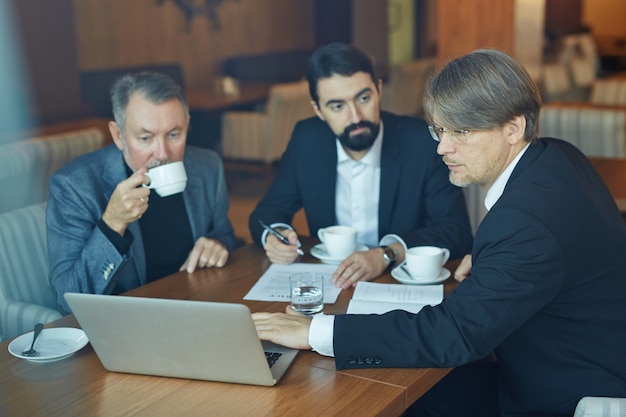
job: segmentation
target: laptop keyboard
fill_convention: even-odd
[[[269,367],[271,368],[282,355],[282,353],[278,352],[270,352],[266,351],[265,354]]]

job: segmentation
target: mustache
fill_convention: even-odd
[[[148,169],[151,169],[159,166],[168,164],[173,162],[175,161],[169,160],[157,160],[150,162],[147,166]]]
[[[347,126],[344,130],[344,134],[348,135],[353,131],[362,128],[367,128],[371,130],[375,127],[374,123],[365,120],[358,123],[352,124]]]
[[[444,157],[442,160],[446,165],[459,165],[459,163],[455,161],[448,159]]]

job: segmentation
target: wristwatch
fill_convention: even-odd
[[[395,264],[397,260],[397,252],[394,248],[387,246],[381,246],[379,247],[383,249],[383,256],[385,260],[386,262],[387,260],[387,268],[388,270],[392,268]]]

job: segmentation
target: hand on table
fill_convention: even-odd
[[[272,263],[283,264],[292,264],[297,258],[299,256],[297,252],[298,248],[298,237],[296,232],[292,230],[284,230],[279,232],[288,239],[291,244],[287,245],[282,242],[275,236],[268,233],[264,247],[267,256]]]
[[[348,256],[337,268],[332,277],[333,284],[337,287],[345,289],[351,286],[355,286],[358,281],[367,281],[377,277],[383,273],[387,267],[387,262],[383,259],[381,248],[377,248],[366,251],[355,252]]]
[[[111,196],[102,216],[102,220],[114,231],[123,236],[127,227],[130,223],[139,219],[144,214],[148,207],[148,202],[150,191],[151,190],[140,185],[149,183],[149,179],[144,175],[148,169],[141,167],[128,178],[118,183]]]
[[[286,313],[269,313],[263,312],[253,313],[252,316],[259,338],[263,340],[268,340],[274,343],[291,348],[309,350],[312,348],[308,343],[308,337],[310,325],[312,319],[303,314],[295,311],[288,305],[286,308]]]
[[[465,255],[461,262],[455,271],[454,275],[454,279],[460,282],[467,278],[471,274],[472,260],[471,254],[467,254],[469,255]]]
[[[193,273],[196,269],[208,267],[223,267],[226,263],[230,253],[221,241],[204,237],[199,237],[184,263],[180,268],[179,271],[186,271],[189,273]]]

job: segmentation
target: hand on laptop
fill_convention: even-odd
[[[277,344],[297,349],[310,350],[311,346],[308,343],[308,336],[311,320],[309,317],[295,311],[288,305],[286,308],[286,314],[282,313],[267,313],[263,312],[253,313],[252,316],[259,338],[263,340],[268,340]]]

